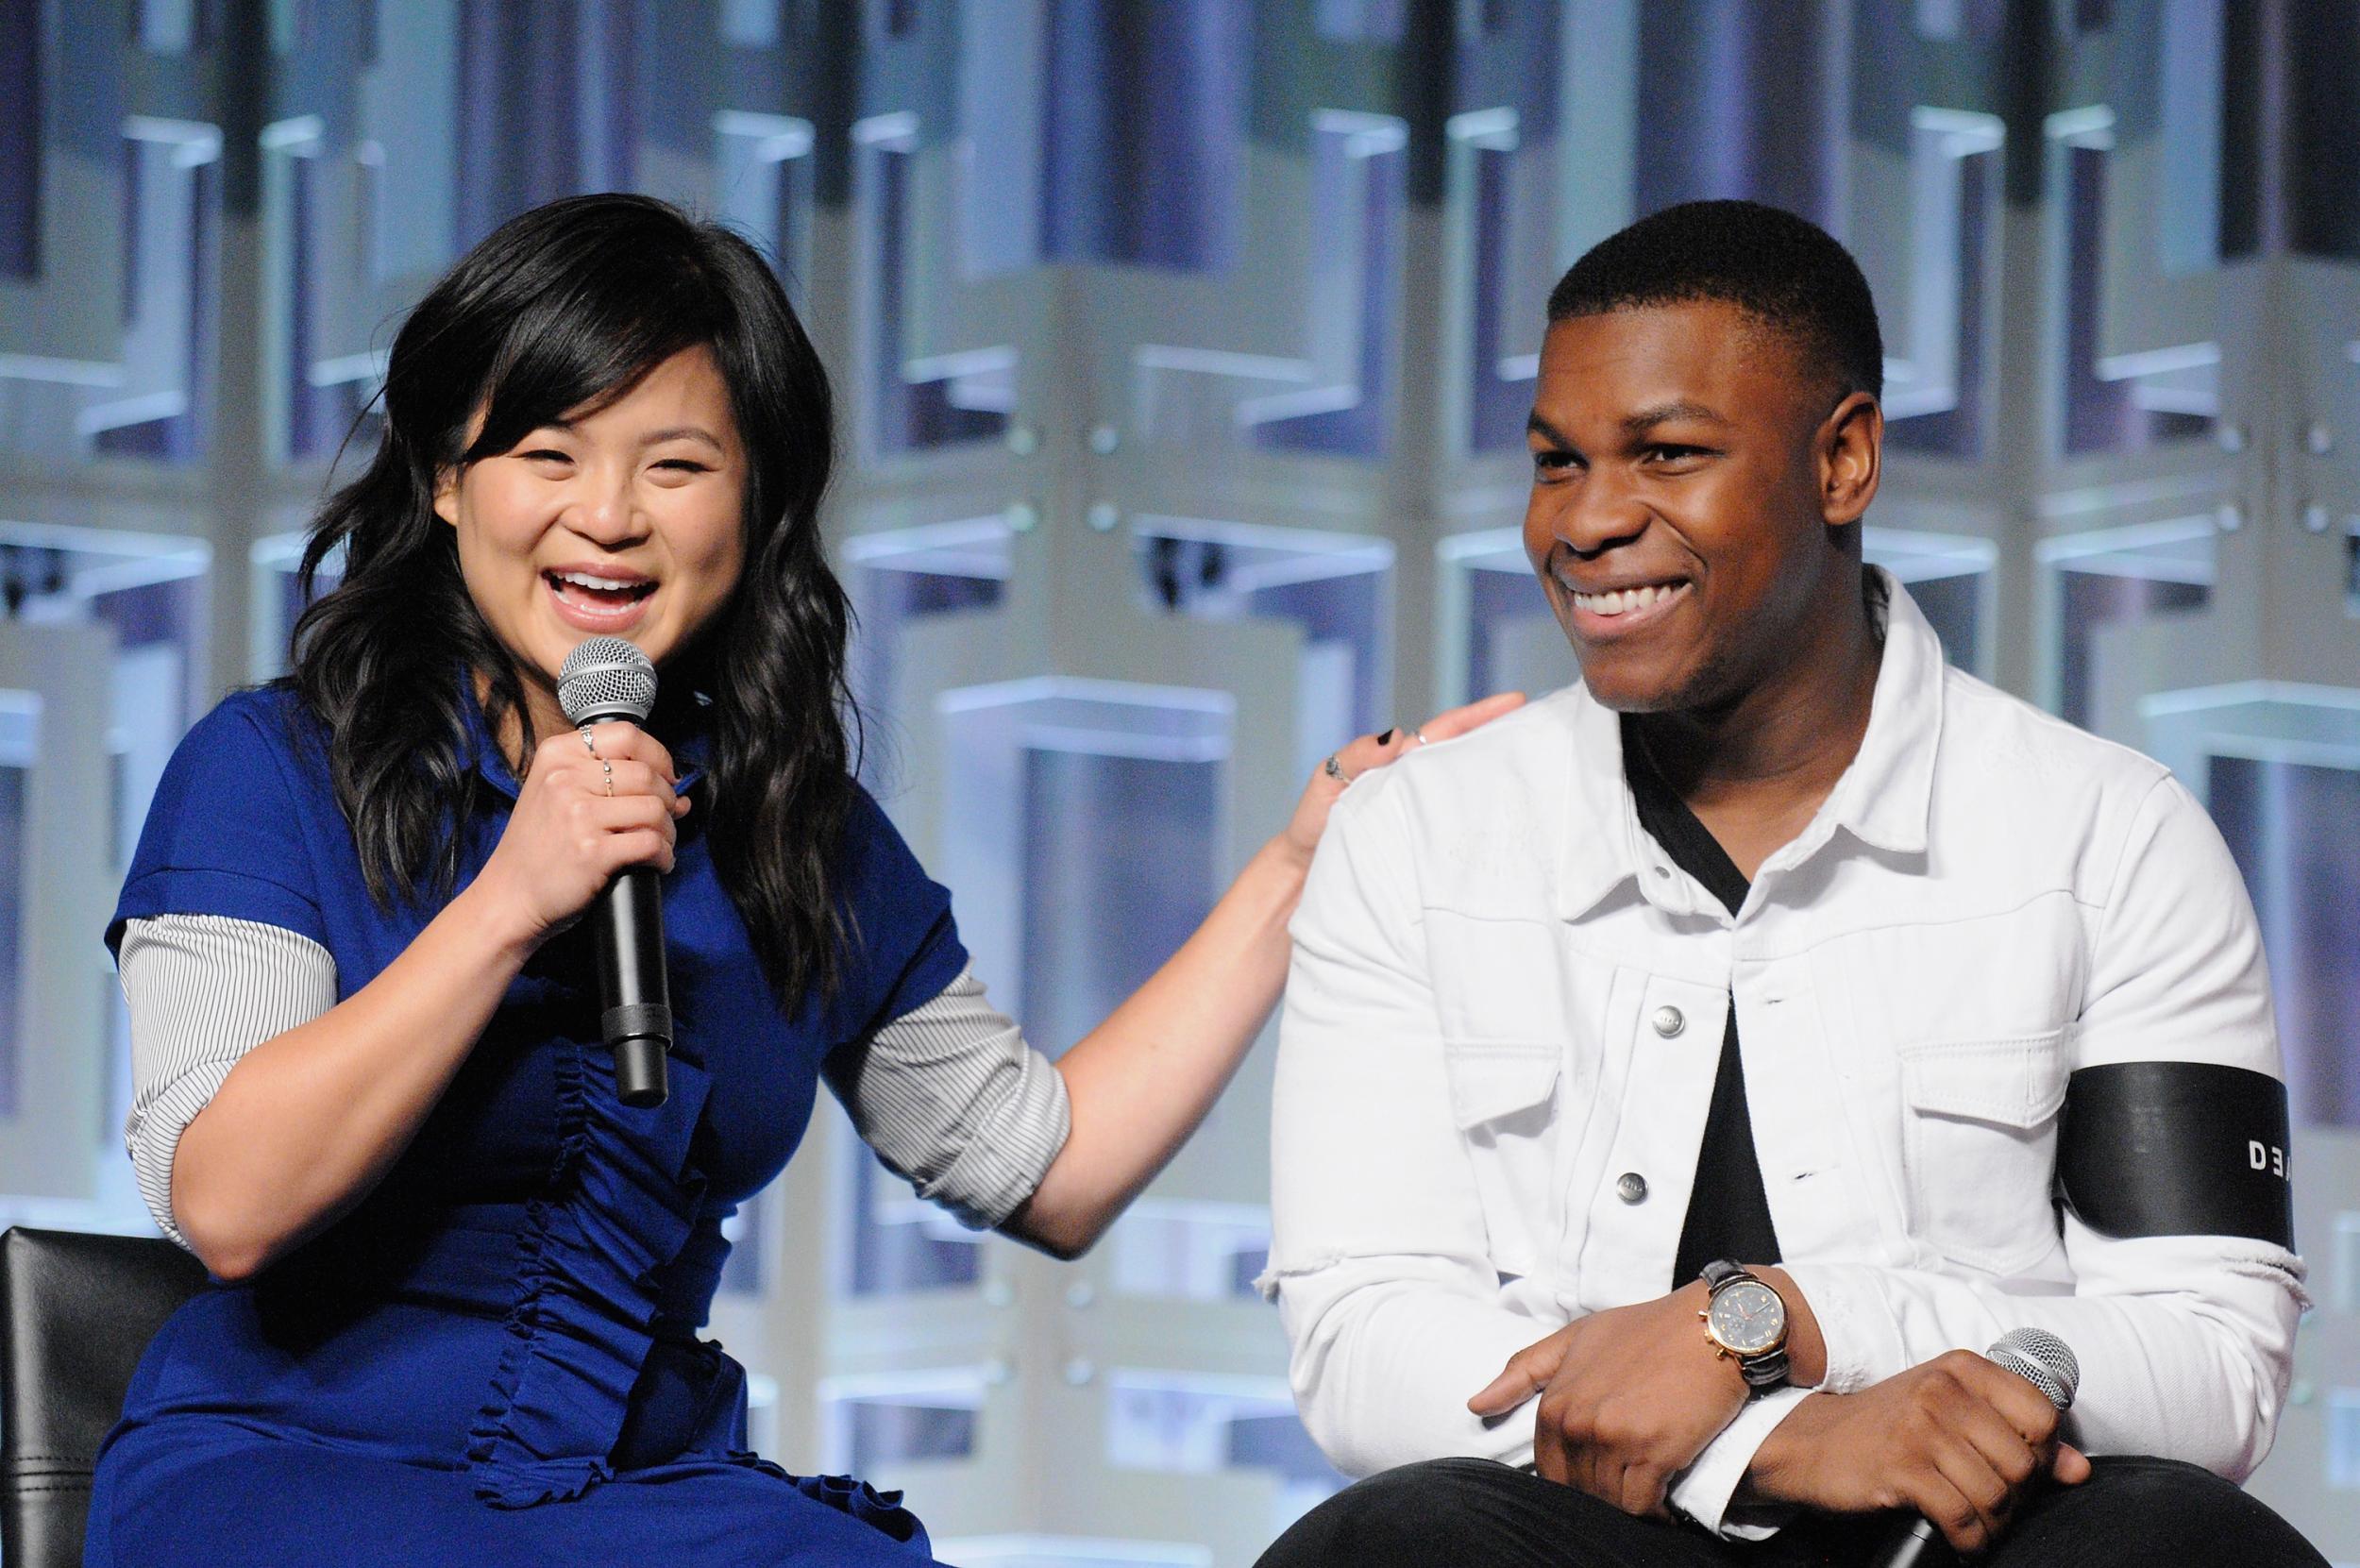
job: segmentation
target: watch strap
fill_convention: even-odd
[[[1717,1259],[1705,1264],[1699,1275],[1707,1285],[1710,1292],[1716,1291],[1726,1285],[1756,1277],[1738,1263],[1728,1259]]]
[[[1749,1357],[1736,1357],[1741,1375],[1752,1391],[1760,1391],[1779,1386],[1787,1381],[1790,1370],[1789,1355],[1783,1345],[1773,1350]]]

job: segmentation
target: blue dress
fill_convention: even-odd
[[[249,1282],[213,1285],[172,1317],[146,1354],[97,1469],[85,1557],[92,1568],[225,1568],[231,1564],[921,1564],[933,1560],[925,1531],[894,1495],[839,1477],[797,1477],[747,1451],[744,1370],[698,1337],[728,1251],[721,1222],[780,1171],[803,1135],[826,1053],[935,997],[966,964],[947,901],[867,795],[860,796],[835,873],[852,940],[835,998],[781,1008],[709,858],[699,810],[685,819],[664,897],[676,1036],[666,1104],[635,1111],[616,1100],[585,923],[546,945],[525,969],[413,1141],[380,1185],[335,1226]],[[335,960],[340,999],[361,988],[408,946],[440,904],[377,905],[331,786],[320,725],[288,690],[275,688],[233,696],[189,733],[160,784],[108,939],[129,919],[199,913],[268,922],[318,941]],[[476,802],[460,825],[462,886],[480,869],[504,829],[518,785],[467,701]],[[670,738],[688,784],[702,749],[692,736]]]

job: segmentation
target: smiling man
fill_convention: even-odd
[[[2318,1557],[2234,1485],[2268,1451],[2302,1299],[2282,1169],[2247,1152],[2284,1145],[2285,1102],[2255,923],[2233,862],[2199,803],[2159,765],[2069,728],[1952,668],[1904,589],[1863,562],[1861,525],[1880,482],[1881,349],[1870,291],[1844,248],[1798,217],[1745,202],[1706,202],[1659,212],[1590,251],[1555,289],[1536,390],[1526,552],[1582,666],[1581,683],[1353,788],[1339,807],[1300,908],[1278,1071],[1272,1270],[1306,1425],[1354,1485],[1277,1543],[1266,1564],[1865,1562],[1914,1514],[1993,1562],[2312,1562]],[[2024,1327],[2064,1341],[2079,1377],[2020,1374],[1977,1353]]]

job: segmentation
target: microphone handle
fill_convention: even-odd
[[[602,1034],[613,1054],[618,1096],[624,1104],[644,1109],[663,1104],[668,1093],[666,1058],[673,1037],[659,878],[652,868],[634,866],[618,874],[600,896],[594,917],[602,1003]]]
[[[1932,1521],[1914,1516],[1906,1529],[1896,1534],[1872,1563],[1872,1568],[1947,1568],[1959,1560]]]

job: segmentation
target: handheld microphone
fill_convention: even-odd
[[[2079,1386],[2078,1357],[2061,1339],[2041,1329],[2021,1326],[2004,1333],[1986,1354],[1989,1360],[2024,1377],[2046,1395],[2062,1414],[2070,1408]],[[1938,1568],[1958,1560],[1935,1525],[1920,1516],[1899,1529],[1872,1562],[1871,1568]]]
[[[618,1096],[624,1104],[644,1109],[661,1105],[668,1096],[666,1056],[674,1037],[666,972],[660,885],[655,868],[642,865],[623,869],[598,897],[592,917],[600,979],[603,1038],[612,1052]],[[657,678],[651,662],[640,648],[619,636],[593,636],[579,644],[563,663],[558,686],[559,704],[577,728],[612,720],[642,725],[652,710]]]

